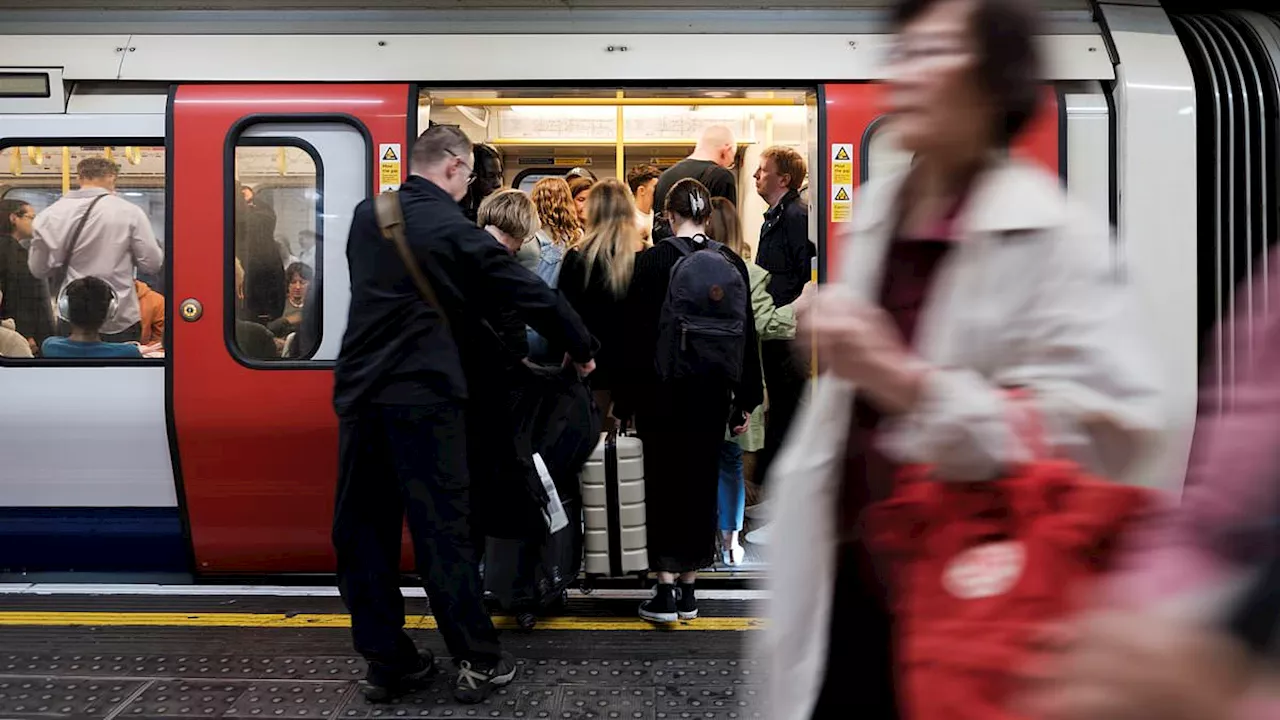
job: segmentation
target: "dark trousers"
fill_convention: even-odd
[[[847,543],[840,548],[831,619],[825,678],[811,720],[843,720],[856,717],[862,720],[897,720],[899,713],[897,705],[892,644],[894,631],[891,614],[887,607],[884,590],[875,579],[876,574],[865,548],[861,543]]]
[[[807,363],[795,355],[792,340],[770,340],[761,343],[761,358],[769,402],[765,428],[765,445],[758,455],[754,480],[757,485],[764,485],[771,466],[781,448],[798,409],[808,375]]]
[[[404,602],[398,585],[402,524],[407,514],[419,574],[424,581],[430,606],[448,650],[456,660],[468,660],[489,667],[501,656],[497,633],[483,605],[477,554],[470,526],[470,495],[463,409],[459,404],[444,402],[433,405],[370,405],[339,419],[339,474],[333,531],[340,592],[351,615],[355,648],[376,667],[403,669],[417,664],[417,650],[404,630]]]

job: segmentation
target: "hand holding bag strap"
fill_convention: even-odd
[[[438,313],[445,328],[449,330],[449,319],[441,305],[430,281],[422,269],[408,244],[405,232],[405,224],[401,205],[397,191],[392,190],[377,195],[374,200],[376,218],[384,238],[393,242],[408,272],[424,301]]]

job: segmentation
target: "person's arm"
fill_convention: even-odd
[[[130,243],[136,266],[141,271],[147,273],[159,273],[163,267],[163,252],[152,229],[150,221],[145,212],[129,203],[128,208],[134,211],[134,217],[131,223]]]
[[[536,275],[526,269],[485,231],[473,226],[460,226],[455,234],[460,259],[467,264],[476,286],[496,303],[514,305],[524,321],[556,347],[563,347],[576,363],[585,364],[593,359],[593,341],[578,315],[557,291],[551,289]]]
[[[33,276],[38,279],[47,279],[58,268],[62,265],[60,246],[49,226],[52,217],[47,210],[37,216],[33,224],[33,237],[30,244],[28,259],[28,268]]]
[[[1115,273],[1109,229],[1102,223],[1080,222],[1078,209],[1066,208],[1067,225],[1042,235],[1043,248],[1026,271],[1040,274],[1035,293],[1008,326],[1001,329],[1017,353],[992,370],[961,367],[929,367],[908,353],[896,363],[907,368],[898,374],[909,379],[908,406],[889,419],[880,445],[896,462],[935,464],[941,477],[958,480],[980,480],[998,477],[1004,467],[1028,458],[1011,410],[1008,388],[1022,388],[1028,395],[1054,449],[1113,479],[1120,479],[1161,425],[1163,411],[1153,363],[1142,345],[1141,327],[1135,316],[1131,291]]]
[[[734,389],[733,405],[737,412],[749,416],[752,411],[763,403],[764,384],[759,349],[759,343],[752,300],[747,298],[746,310],[747,320],[744,330],[745,340],[742,374]],[[744,283],[747,288],[751,287],[749,272],[744,261],[731,253],[726,253],[732,256],[733,263],[742,275]]]
[[[756,268],[752,272],[751,296],[756,330],[761,341],[780,340],[789,340],[794,338],[796,333],[796,317],[794,305],[778,306],[767,289],[772,276],[760,266],[750,266]]]

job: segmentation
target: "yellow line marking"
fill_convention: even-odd
[[[345,614],[290,614],[143,612],[0,612],[0,626],[117,627],[234,627],[257,628],[350,628],[350,616]],[[567,631],[640,631],[661,629],[696,631],[745,631],[762,629],[762,618],[740,617],[711,617],[664,626],[656,626],[638,618],[613,619],[578,617],[549,617],[539,619],[536,629]],[[406,627],[412,629],[434,629],[438,626],[432,616],[407,617]],[[514,629],[518,627],[514,617],[494,616],[495,625],[501,629]]]

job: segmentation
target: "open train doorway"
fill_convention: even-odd
[[[733,198],[745,242],[754,254],[770,203],[758,194],[754,176],[766,148],[782,146],[795,151],[806,160],[809,172],[800,188],[803,203],[822,196],[817,182],[819,163],[817,92],[814,88],[716,88],[455,88],[423,89],[419,99],[419,129],[435,124],[458,125],[475,143],[488,145],[501,159],[503,186],[530,192],[539,180],[549,177],[634,180],[653,177],[691,155],[703,130],[717,125],[729,128],[735,141]],[[761,569],[759,548],[745,541],[756,521],[747,516],[739,534],[742,551],[733,565],[718,561],[712,572],[747,573]],[[752,446],[745,449],[744,475],[749,489],[754,487]],[[645,193],[632,184],[641,216],[662,210],[647,206]],[[810,212],[810,238],[822,253],[818,230],[819,212]],[[735,526],[733,519],[719,518],[720,530]],[[648,513],[661,513],[661,508],[648,508]],[[747,505],[756,501],[749,491]]]

